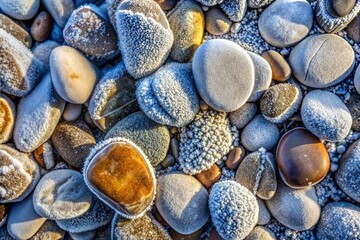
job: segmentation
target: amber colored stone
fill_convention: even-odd
[[[210,233],[209,238],[209,240],[223,240],[223,239],[218,233],[215,228],[213,228]]]
[[[45,149],[44,145],[41,145],[41,146],[34,150],[33,154],[36,161],[41,167],[45,169],[44,154]]]
[[[228,153],[226,162],[226,167],[230,169],[237,169],[239,165],[245,156],[246,152],[246,150],[241,146],[233,148],[229,153]]]
[[[0,205],[0,223],[3,221],[7,214],[6,210],[6,206],[4,205]]]
[[[288,80],[290,77],[292,72],[290,66],[284,58],[278,52],[271,50],[264,52],[261,56],[268,62],[271,68],[272,72],[272,79],[278,81],[282,82]]]
[[[97,193],[102,197],[105,197],[115,208],[124,213],[130,215],[136,215],[141,213],[152,203],[154,196],[154,179],[151,170],[144,157],[135,147],[125,142],[114,142],[105,147],[93,157],[88,167],[86,175],[89,182]]]
[[[203,171],[195,175],[196,179],[206,188],[208,189],[215,183],[219,180],[221,176],[221,172],[219,168],[215,163],[210,169]]]
[[[284,135],[279,142],[276,155],[276,160],[280,175],[285,183],[292,188],[303,188],[317,183],[325,177],[330,167],[330,160],[325,147],[318,138],[305,128],[295,128]]]
[[[152,213],[154,217],[159,223],[165,227],[169,226],[169,225],[166,221],[162,216],[156,207],[155,205],[152,210]]]
[[[204,231],[206,229],[203,227],[201,228],[195,232],[190,234],[182,234],[178,232],[171,228],[170,228],[169,232],[172,239],[173,240],[189,240],[200,239],[200,237]]]

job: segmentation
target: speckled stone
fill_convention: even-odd
[[[272,79],[278,81],[282,82],[287,80],[291,77],[292,71],[289,65],[282,55],[281,55],[277,52],[273,50],[268,50],[270,51],[263,52],[261,56],[269,63],[271,69],[272,75]]]
[[[237,146],[239,147],[234,147],[228,154],[227,156],[226,163],[227,168],[232,169],[237,169],[237,168],[245,156],[246,152],[246,150],[241,146]]]
[[[221,171],[219,167],[215,164],[209,169],[204,171],[203,171],[197,174],[195,174],[195,178],[207,189],[210,189],[212,185],[220,179],[221,175]]]
[[[36,41],[41,42],[47,39],[51,32],[52,26],[52,19],[48,12],[44,11],[42,11],[37,15],[32,24],[30,29],[31,35],[34,39]]]
[[[4,94],[0,94],[0,144],[8,141],[11,139],[13,130],[15,123],[16,111],[16,107],[12,100]]]
[[[32,39],[30,35],[24,28],[14,21],[5,15],[4,14],[0,14],[0,27],[9,33],[21,42],[27,47],[30,48],[32,44]]]
[[[239,129],[240,129],[244,128],[255,116],[257,112],[257,105],[254,103],[246,103],[238,109],[234,111],[229,113],[229,119],[231,124]]]
[[[232,22],[227,16],[220,8],[216,7],[212,7],[207,11],[205,13],[205,28],[208,33],[215,35],[222,35],[227,33],[231,30],[230,29]]]
[[[53,240],[64,239],[66,232],[59,227],[55,222],[56,221],[47,220],[41,227],[34,236],[33,236],[28,240],[44,240],[49,239]]]

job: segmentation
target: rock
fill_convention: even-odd
[[[5,15],[4,14],[0,14],[0,28],[4,30],[13,36],[18,40],[24,44],[27,48],[30,48],[32,44],[32,39],[29,33],[20,25]]]
[[[139,147],[129,140],[122,138],[110,138],[96,145],[89,155],[85,163],[83,172],[86,184],[93,193],[122,217],[129,219],[133,219],[141,217],[151,206],[155,197],[156,181],[153,168],[146,156]]]
[[[39,13],[33,22],[30,30],[31,34],[35,41],[41,42],[47,39],[51,32],[52,26],[52,19],[48,12],[44,11],[43,11]]]
[[[216,230],[216,228],[212,228],[212,230],[210,232],[209,236],[209,240],[223,240],[223,239]]]
[[[177,161],[179,158],[179,143],[175,137],[173,137],[170,142],[171,151]]]
[[[341,17],[343,17],[350,13],[353,8],[354,8],[356,0],[330,0],[330,4],[331,10],[334,10],[337,15]]]
[[[169,24],[172,31],[174,35],[174,41],[172,49],[170,53],[170,57],[176,61],[181,62],[189,62],[192,58],[196,50],[202,42],[204,31],[205,25],[205,21],[203,12],[201,8],[198,4],[191,0],[186,0],[184,1],[180,1],[173,10],[169,13],[168,18]]]
[[[61,46],[56,48],[51,52],[50,59],[50,65],[51,75],[52,81],[57,92],[63,99],[71,103],[78,104],[82,104],[88,99],[91,94],[96,82],[98,77],[98,73],[96,67],[85,57],[79,52],[73,48],[66,46]]]
[[[224,0],[219,6],[230,19],[231,20],[234,22],[240,22],[243,18],[245,14],[247,7],[247,1],[245,0]]]
[[[282,181],[278,181],[278,187],[275,195],[272,199],[265,201],[266,205],[272,216],[282,224],[291,229],[298,231],[308,230],[309,229],[316,225],[320,217],[320,205],[318,204],[318,200],[315,189],[313,187],[309,187],[302,189],[294,189],[287,186]]]
[[[30,240],[57,239],[64,239],[65,235],[66,232],[60,228],[58,226],[55,222],[56,221],[47,220],[41,227],[35,235],[28,240]]]
[[[51,139],[54,146],[57,151],[63,160],[69,164],[77,168],[81,169],[87,156],[88,156],[92,148],[96,143],[96,141],[86,123],[82,121],[70,122],[64,121],[57,126],[53,133]]]
[[[0,61],[0,66],[2,74],[0,75],[0,79],[1,91],[8,93],[15,96],[21,97],[27,95],[36,85],[40,79],[43,75],[45,70],[44,65],[36,58],[33,55],[30,51],[24,44],[8,33],[4,30],[0,28],[0,44],[1,48]]]
[[[149,159],[150,163],[155,166],[161,162],[165,157],[169,148],[170,140],[170,135],[169,131],[166,126],[161,125],[155,122],[150,119],[142,112],[137,112],[127,116],[116,124],[107,134],[105,138],[106,139],[117,137],[122,137],[128,139],[132,141],[138,146],[142,149]]]
[[[319,35],[313,35],[307,38],[293,48],[289,57],[289,62],[295,78],[303,84],[310,87],[317,88],[323,88],[332,86],[344,80],[351,72],[354,66],[355,55],[351,46],[342,38],[336,35],[330,34],[323,34]]]
[[[346,202],[333,202],[326,205],[323,209],[319,223],[316,229],[316,235],[318,239],[355,239],[360,238],[360,208],[350,203]]]
[[[144,77],[149,75],[159,68],[165,61],[171,50],[174,38],[166,17],[164,13],[156,2],[151,0],[126,0],[121,3],[117,9],[116,15],[117,23],[117,30],[119,42],[119,46],[126,68],[131,76],[136,79]]]
[[[259,208],[259,215],[257,225],[264,225],[270,222],[271,218],[271,215],[268,210],[266,206],[264,201],[261,199],[256,197]]]
[[[352,122],[351,115],[345,104],[333,93],[327,91],[315,90],[308,93],[304,98],[301,108],[301,117],[304,124],[309,131],[310,131],[321,140],[324,140],[334,142],[339,141],[345,138],[348,134],[351,128]]]
[[[248,52],[253,62],[255,70],[255,84],[251,95],[248,100],[248,102],[254,102],[260,99],[263,94],[269,87],[271,83],[272,77],[272,70],[270,64],[262,57],[254,53],[250,52]]]
[[[116,13],[117,9],[123,0],[105,0],[107,8],[107,10],[110,22],[111,22],[115,30],[116,30]]]
[[[228,153],[226,161],[226,167],[233,170],[237,169],[237,168],[245,156],[246,152],[246,150],[241,146],[237,147],[235,147]]]
[[[293,115],[299,108],[301,104],[302,100],[302,93],[300,87],[298,87],[296,83],[292,82],[293,83],[284,83],[271,86],[265,93],[262,97],[260,103],[260,109],[264,117],[269,121],[276,123],[282,123]]]
[[[272,149],[277,143],[279,139],[279,131],[277,127],[274,123],[268,121],[261,115],[257,115],[243,130],[241,137],[241,143],[247,150],[251,151],[255,151],[262,147],[268,150]]]
[[[243,239],[248,235],[255,226],[258,220],[258,215],[259,209],[254,195],[247,189],[236,182],[227,180],[215,184],[210,192],[209,205],[210,212],[212,221],[217,231],[222,238],[227,239]]]
[[[352,129],[356,131],[360,131],[360,107],[359,109],[360,103],[360,95],[356,93],[355,93],[351,95],[350,98],[346,104],[352,117]]]
[[[265,41],[274,46],[280,48],[290,47],[295,45],[307,36],[313,24],[313,12],[309,3],[305,0],[279,0],[281,1],[276,1],[263,11],[260,16],[258,23],[258,27],[261,35]]]
[[[94,60],[109,60],[115,57],[119,52],[117,44],[117,35],[110,22],[106,17],[102,15],[99,8],[93,5],[84,5],[75,10],[67,22],[63,32],[66,43],[70,46],[79,50]]]
[[[55,21],[53,24],[53,26],[49,39],[56,42],[60,44],[63,44],[64,40],[63,35],[63,28],[59,26]]]
[[[54,151],[52,146],[49,142],[45,142],[45,143],[36,149],[34,150],[33,154],[36,161],[43,169],[48,170],[52,169],[55,165],[55,156]]]
[[[63,117],[65,121],[73,121],[77,120],[80,116],[82,112],[82,105],[80,104],[76,104],[68,103],[65,108],[63,113]]]
[[[353,82],[354,80],[354,86],[358,94],[360,94],[360,67],[358,66],[355,72],[354,78]]]
[[[203,227],[201,228],[195,232],[190,234],[182,234],[177,232],[173,229],[171,228],[169,229],[169,233],[172,239],[173,240],[187,240],[200,239],[200,238],[203,233],[205,229],[205,227]]]
[[[257,111],[257,107],[255,103],[246,103],[243,105],[238,109],[234,111],[229,113],[229,118],[231,125],[235,126],[236,128],[241,129],[245,127],[256,115]]]
[[[71,239],[72,240],[91,240],[96,239],[96,237],[97,231],[95,230],[91,230],[93,231],[89,231],[78,233],[69,233],[69,235]],[[97,238],[100,239],[105,239],[103,238]]]
[[[73,11],[75,10],[75,5],[73,0],[41,0],[42,4],[45,8],[50,14],[56,23],[62,28],[64,28]]]
[[[212,185],[218,181],[220,181],[219,180],[221,176],[221,171],[219,167],[215,164],[209,169],[204,171],[203,171],[195,175],[196,178],[206,189],[210,189]]]
[[[162,9],[162,10],[167,11],[171,10],[175,5],[178,2],[175,0],[155,0],[159,5]]]
[[[21,0],[0,0],[1,10],[9,16],[19,20],[26,20],[30,19],[35,16],[39,8],[40,4],[40,0],[29,0],[25,1]]]
[[[50,63],[49,63],[51,51],[60,45],[56,42],[51,40],[49,40],[42,43],[41,43],[34,48],[33,51],[34,56],[38,59],[44,64],[46,71],[49,71],[50,69]]]
[[[163,161],[161,161],[161,166],[165,168],[169,168],[167,167],[172,166],[176,163],[176,160],[174,156],[170,154],[167,154]]]
[[[314,135],[304,128],[296,128],[284,134],[279,142],[276,153],[276,162],[279,169],[279,173],[283,181],[289,186],[293,188],[302,188],[314,185],[321,181],[325,177],[329,170],[330,166],[330,161],[328,153],[322,142]]]
[[[253,90],[255,80],[254,67],[253,63],[250,57],[244,49],[232,41],[220,39],[214,39],[206,42],[199,47],[195,54],[192,65],[195,82],[198,91],[203,100],[211,107],[218,111],[231,112],[241,107],[249,98]]]
[[[209,218],[209,212],[207,204],[208,198],[208,194],[205,188],[194,177],[178,172],[173,172],[162,175],[158,178],[157,193],[155,203],[161,215],[170,226],[176,231],[182,234],[191,234],[203,227]]]
[[[360,172],[360,159],[359,155],[360,151],[360,140],[356,140],[347,150],[341,159],[339,164],[339,168],[335,176],[336,181],[340,188],[349,196],[357,202],[360,203],[360,180],[358,176]]]
[[[359,43],[360,41],[360,16],[356,16],[347,26],[345,30],[346,30],[347,34],[347,35],[349,38],[357,43]]]
[[[269,63],[271,69],[272,75],[272,79],[278,81],[283,82],[287,80],[291,77],[292,71],[289,65],[285,59],[277,52],[273,50],[268,50],[270,51],[263,52],[261,56]]]
[[[196,1],[201,3],[202,5],[207,6],[213,6],[221,3],[225,0],[196,0]]]
[[[232,23],[231,21],[224,12],[217,7],[212,7],[207,11],[205,13],[205,27],[206,31],[213,35],[222,35],[227,33],[231,30],[230,29]]]
[[[245,239],[246,240],[275,240],[277,239],[274,233],[268,228],[260,226],[256,226]]]
[[[6,205],[0,205],[0,228],[6,223],[8,216],[8,207],[7,209]]]
[[[5,143],[11,139],[13,132],[14,124],[15,126],[16,109],[15,105],[11,99],[5,95],[0,93],[0,144]]]
[[[18,149],[24,152],[31,152],[40,146],[50,138],[54,130],[60,119],[65,106],[65,102],[61,98],[56,92],[53,86],[51,79],[50,74],[47,74],[30,94],[20,100],[18,107],[14,132],[14,143]]]
[[[273,2],[275,0],[248,0],[248,6],[251,8],[261,8],[267,6]]]
[[[35,211],[41,216],[51,220],[61,220],[74,218],[82,215],[88,211],[93,201],[91,193],[84,184],[84,181],[80,173],[76,171],[67,169],[62,169],[58,170],[55,170],[48,173],[41,178],[33,193],[33,203]]]

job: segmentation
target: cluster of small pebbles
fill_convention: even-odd
[[[360,0],[23,0],[0,0],[0,240],[105,240],[109,239],[180,240],[271,240],[360,239]]]

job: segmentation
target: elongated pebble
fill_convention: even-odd
[[[15,104],[13,102],[10,98],[3,94],[0,94],[0,144],[9,141],[12,136],[13,130],[15,124],[16,110]]]
[[[55,22],[63,29],[71,15],[71,14],[75,9],[75,5],[73,0],[41,0],[42,4],[47,10],[51,15]]]
[[[80,104],[76,104],[68,103],[65,108],[65,109],[63,113],[63,118],[67,121],[74,121],[79,118],[82,112],[82,105]]]
[[[37,12],[39,8],[40,4],[40,0],[25,0],[27,1],[19,0],[1,0],[0,2],[1,10],[7,14],[8,15],[16,19],[21,20],[27,20],[32,18]]]
[[[10,18],[3,14],[0,14],[0,28],[3,29],[9,33],[21,42],[27,47],[30,48],[32,44],[32,39],[29,33],[20,25],[14,21]]]

